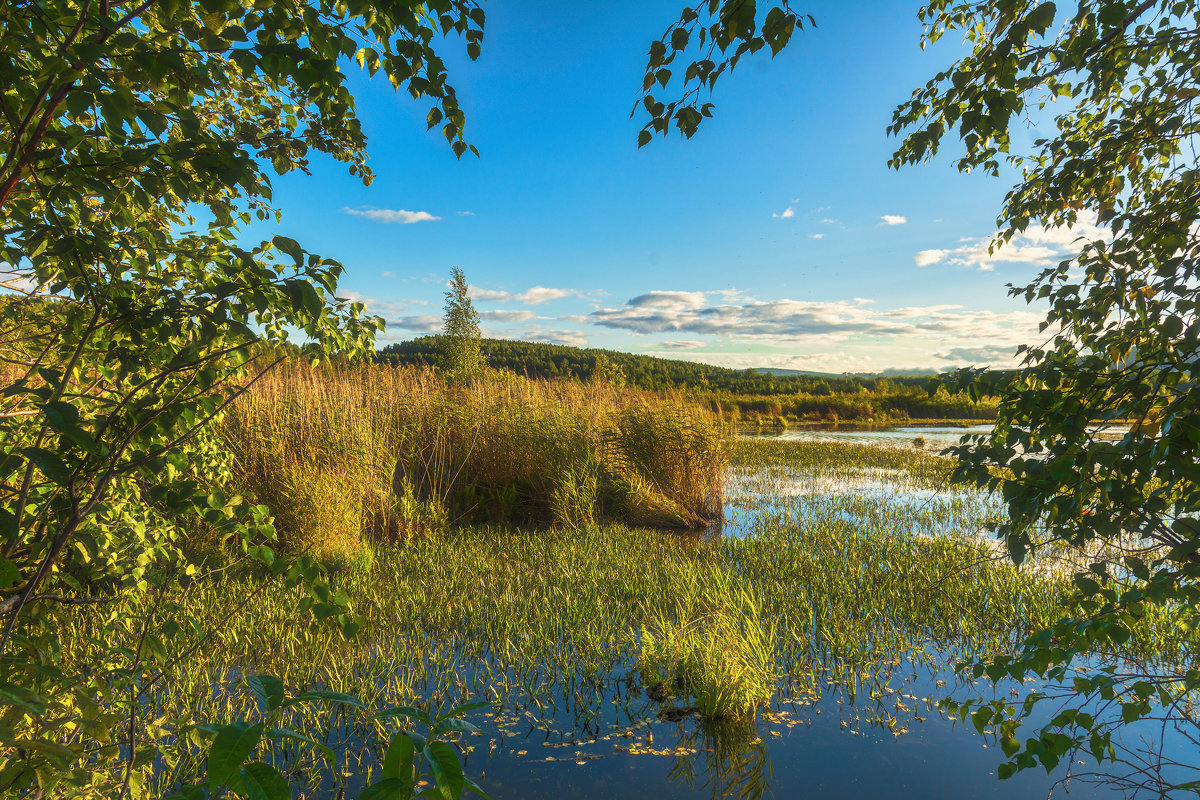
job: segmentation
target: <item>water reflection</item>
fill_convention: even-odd
[[[671,783],[695,797],[734,798],[741,800],[757,800],[770,794],[775,775],[769,750],[764,740],[758,736],[754,726],[712,724],[696,726],[689,730],[681,730],[679,737],[683,752],[675,761],[668,773]]]

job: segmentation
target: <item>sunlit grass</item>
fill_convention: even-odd
[[[625,391],[606,384],[534,381],[503,373],[490,373],[468,383],[449,382],[431,371],[380,366],[311,369],[293,364],[266,377],[232,408],[221,431],[236,461],[239,488],[272,508],[285,550],[312,552],[333,565],[365,564],[371,544],[436,533],[455,523],[510,522],[580,528],[602,520],[674,529],[703,527],[720,508],[728,442],[724,429],[704,410],[686,398]],[[198,536],[198,547],[212,551],[211,543]]]

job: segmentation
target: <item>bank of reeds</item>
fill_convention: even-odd
[[[294,363],[270,373],[232,407],[221,429],[246,490],[272,509],[285,550],[307,550],[335,563],[362,559],[372,543],[438,532],[456,523],[507,522],[581,528],[602,520],[649,527],[698,528],[720,513],[723,475],[729,448],[723,430],[707,411],[681,397],[626,391],[608,385],[530,380],[503,373],[490,373],[468,383],[451,382],[428,370],[379,366],[317,367]]]

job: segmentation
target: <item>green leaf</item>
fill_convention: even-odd
[[[284,707],[318,700],[342,705],[346,705],[361,709],[366,708],[360,699],[348,694],[325,690],[310,690],[302,693],[284,703]]]
[[[292,257],[297,268],[303,267],[303,251],[299,243],[289,237],[279,236],[274,236],[272,242],[279,250]]]
[[[38,447],[27,447],[19,450],[29,461],[36,465],[46,477],[57,485],[65,486],[70,482],[71,471],[57,454],[44,448]]]
[[[335,755],[332,749],[311,737],[305,735],[288,729],[280,728],[274,728],[264,732],[264,738],[276,740],[285,739],[305,743],[315,747],[327,760],[331,765],[335,759]]]
[[[441,741],[435,741],[426,745],[424,752],[436,780],[439,793],[447,800],[458,800],[464,790],[464,774],[456,752],[449,743]]]
[[[248,678],[247,681],[260,706],[260,709],[266,712],[270,712],[280,707],[285,700],[286,694],[283,684],[278,678],[268,675],[255,675]]]
[[[47,700],[27,687],[8,683],[0,683],[0,705],[15,706],[21,706],[36,715],[44,714]]]
[[[0,556],[0,589],[6,590],[15,585],[19,582],[21,577],[20,572],[15,563],[8,559]],[[15,518],[5,510],[3,514],[8,516],[15,524]],[[4,522],[3,515],[0,515],[0,523]],[[5,538],[9,538],[6,534]]]
[[[399,779],[393,778],[384,778],[366,789],[357,796],[357,800],[407,800],[410,796],[410,786]]]
[[[242,785],[241,792],[247,800],[291,800],[292,796],[286,779],[272,766],[263,762],[251,762],[243,767],[240,772]]]
[[[265,727],[262,723],[252,725],[245,722],[238,722],[224,726],[219,729],[209,750],[206,762],[207,781],[211,791],[227,784],[233,776],[238,775],[242,764],[253,752],[259,741]]]
[[[383,760],[382,773],[385,778],[399,779],[407,785],[412,785],[414,777],[413,773],[415,749],[413,741],[406,731],[397,731],[392,736]]]

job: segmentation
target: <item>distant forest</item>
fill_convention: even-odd
[[[995,399],[973,402],[964,394],[948,394],[944,387],[931,396],[926,389],[929,376],[884,377],[880,376],[803,374],[779,375],[620,352],[514,340],[484,339],[481,347],[487,365],[542,379],[606,380],[637,389],[652,391],[685,391],[701,396],[717,414],[751,424],[783,426],[797,422],[832,422],[849,420],[879,422],[915,419],[975,420],[995,418]],[[387,346],[376,357],[383,363],[443,367],[444,336],[433,335]]]
[[[585,380],[602,375],[608,379],[619,373],[627,386],[653,391],[672,390],[697,390],[746,395],[773,395],[802,393],[820,396],[886,391],[891,386],[924,387],[929,377],[892,377],[797,375],[778,376],[750,369],[741,370],[610,350],[501,339],[482,339],[482,352],[489,366],[512,371],[535,378],[571,378]],[[387,346],[379,354],[379,360],[391,363],[442,367],[445,336],[431,335]]]

